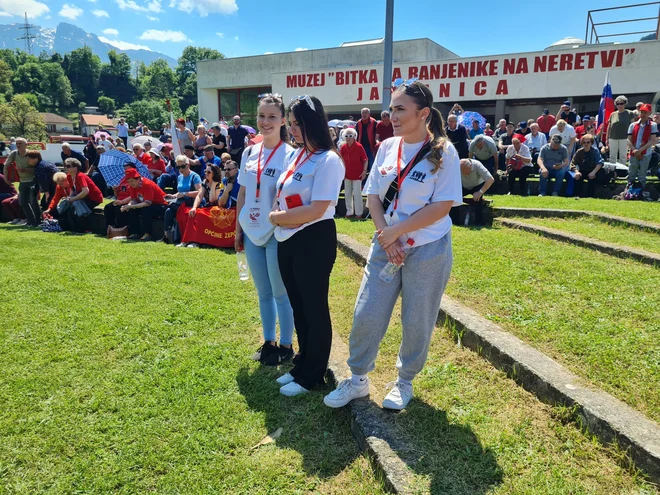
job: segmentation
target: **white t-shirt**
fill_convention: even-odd
[[[244,232],[255,245],[260,246],[266,244],[272,235],[275,228],[269,220],[268,215],[272,208],[276,195],[276,187],[277,181],[285,167],[286,158],[289,153],[293,151],[292,147],[285,143],[280,146],[272,157],[273,150],[264,148],[262,152],[263,143],[245,149],[243,153],[238,178],[238,183],[245,188],[245,202],[238,219]],[[261,166],[262,170],[260,184],[260,193],[259,200],[256,200],[257,174],[259,155],[261,155]]]
[[[289,166],[293,166],[300,153],[306,153],[304,147],[288,154],[282,173],[277,182],[277,189],[283,182],[283,186],[279,200],[279,206],[282,211],[287,211],[286,197],[299,194],[301,198],[303,206],[308,206],[314,201],[331,201],[324,214],[319,218],[294,229],[279,226],[275,228],[275,237],[280,242],[287,240],[297,232],[314,223],[324,220],[333,218],[342,183],[345,175],[344,165],[339,156],[333,151],[326,151],[313,155],[303,163],[300,168],[285,180]]]
[[[462,205],[462,187],[459,157],[452,143],[447,140],[441,167],[433,174],[434,165],[426,159],[421,160],[407,175],[401,185],[396,213],[400,222],[405,220],[428,204],[444,201],[452,201],[454,206]],[[382,141],[364,189],[366,195],[378,195],[382,202],[391,183],[397,176],[397,162],[399,145],[402,139],[396,137]],[[441,239],[450,231],[452,223],[449,214],[428,227],[406,234],[415,241],[415,246],[420,246]],[[412,160],[424,143],[403,143],[402,168]],[[386,219],[394,209],[393,200],[385,214]]]
[[[556,125],[552,127],[549,133],[549,138],[556,134],[560,135],[562,138],[562,144],[568,149],[571,143],[575,141],[576,134],[573,126],[566,124],[564,131],[561,133]]]
[[[521,143],[519,151],[516,151],[513,144],[508,146],[506,152],[506,160],[508,160],[516,154],[518,154],[525,158],[529,158],[531,161],[532,157],[529,148],[525,144]],[[527,166],[531,167],[533,166],[532,162],[528,163],[523,163],[523,166]]]

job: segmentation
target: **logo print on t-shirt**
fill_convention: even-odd
[[[410,179],[423,184],[427,174],[423,172],[419,171],[413,171],[410,175]]]
[[[294,180],[300,182],[302,181],[303,175],[302,173],[298,172],[296,172],[293,176],[292,180]]]
[[[273,178],[275,177],[275,169],[273,168],[266,168],[263,173],[267,176]]]
[[[144,202],[144,198],[142,194],[138,194],[137,198],[138,200],[138,202]]]

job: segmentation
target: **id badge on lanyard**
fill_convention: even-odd
[[[248,211],[248,220],[249,226],[253,227],[257,227],[261,226],[261,208],[257,201],[251,204],[247,205]]]

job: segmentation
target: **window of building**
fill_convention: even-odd
[[[46,127],[46,131],[49,132],[56,132],[56,125],[54,124],[47,124]]]
[[[260,88],[242,88],[230,90],[218,90],[219,108],[221,117],[230,124],[234,115],[240,115],[243,125],[248,125],[256,128],[258,100],[258,95],[261,94],[271,92],[271,87],[262,87]]]

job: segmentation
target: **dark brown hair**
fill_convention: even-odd
[[[42,161],[42,156],[40,152],[36,150],[28,150],[26,154],[26,158],[37,159],[39,162]]]
[[[401,84],[396,90],[405,94],[413,99],[419,110],[426,108],[430,108],[430,114],[426,121],[427,129],[433,138],[431,144],[432,148],[427,158],[430,162],[434,164],[434,174],[439,169],[442,163],[443,159],[442,155],[447,141],[446,136],[444,120],[439,110],[433,106],[433,94],[426,85],[418,81],[408,84]]]
[[[259,100],[259,105],[273,105],[277,106],[280,110],[282,118],[286,117],[285,108],[282,98],[278,95],[272,94],[268,94]],[[289,143],[289,135],[288,130],[286,124],[283,124],[280,128],[280,140],[286,143]]]
[[[212,180],[217,183],[222,182],[222,170],[218,165],[212,164],[207,164],[207,166],[205,172],[210,169],[212,172]]]
[[[322,103],[315,96],[309,96],[310,100],[314,106],[314,110],[305,99],[294,99],[289,106],[287,114],[292,114],[300,127],[304,143],[298,143],[301,145],[307,146],[319,152],[336,149],[329,132],[327,117]]]

